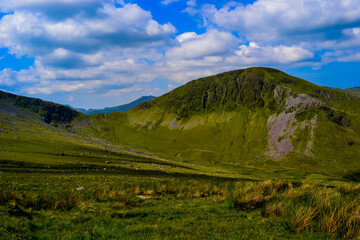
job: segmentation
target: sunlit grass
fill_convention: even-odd
[[[360,237],[360,200],[356,192],[358,188],[357,184],[346,183],[338,187],[330,187],[296,183],[295,185],[286,180],[269,180],[258,182],[240,181],[206,180],[163,178],[154,178],[114,176],[103,177],[83,175],[69,177],[65,175],[52,176],[48,174],[23,177],[14,182],[7,182],[16,174],[3,174],[0,183],[1,224],[3,236],[9,235],[4,232],[8,231],[18,236],[37,236],[38,231],[32,232],[31,224],[44,224],[49,226],[41,232],[53,232],[58,216],[71,219],[74,214],[84,215],[73,223],[82,228],[84,223],[97,219],[117,219],[121,221],[135,220],[145,226],[151,222],[162,221],[171,218],[178,218],[182,225],[194,220],[188,215],[182,215],[182,211],[192,211],[199,219],[204,214],[203,221],[214,224],[207,214],[212,215],[211,211],[220,211],[225,217],[229,213],[231,217],[226,220],[230,228],[237,228],[231,223],[242,214],[249,217],[255,214],[259,221],[267,221],[272,224],[282,221],[282,226],[288,226],[284,229],[275,229],[274,231],[285,231],[286,235],[299,234],[325,234],[324,237],[329,236],[348,239]],[[132,234],[144,239],[153,230],[146,228],[140,228],[144,230]],[[201,200],[203,207],[213,206],[200,212],[191,205]],[[29,224],[21,227],[17,225],[15,219],[22,219]],[[131,228],[120,234],[126,234],[140,226],[132,222]],[[172,211],[164,215],[157,215],[169,208],[168,204],[173,204]],[[37,182],[45,176],[49,178],[50,182]],[[260,236],[269,230],[260,228]],[[168,236],[178,235],[164,230]],[[100,223],[99,227],[109,230]],[[75,231],[67,227],[69,232]],[[178,206],[180,211],[176,213]],[[248,222],[245,217],[243,221]]]

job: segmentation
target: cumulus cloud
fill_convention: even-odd
[[[104,48],[117,47],[127,47],[148,46],[156,42],[168,40],[170,35],[175,33],[176,29],[169,23],[164,24],[160,24],[153,20],[150,12],[145,11],[135,4],[127,4],[120,8],[116,8],[113,4],[105,4],[96,10],[98,15],[90,17],[84,16],[80,13],[75,17],[56,21],[50,20],[48,15],[32,12],[24,11],[16,11],[12,14],[4,16],[1,20],[0,25],[0,42],[2,46],[9,48],[11,52],[20,56],[25,55],[35,56],[59,49],[65,49],[70,51],[86,53],[99,51]]]
[[[311,52],[298,46],[284,46],[282,45],[273,47],[271,46],[260,46],[254,42],[250,42],[248,46],[246,45],[241,45],[238,51],[235,52],[235,56],[232,56],[227,59],[228,62],[233,63],[240,62],[247,65],[256,64],[276,64],[278,63],[283,64],[287,64],[305,60],[313,58],[314,54]]]
[[[338,37],[342,30],[351,27],[360,22],[360,2],[356,0],[346,0],[348,1],[338,0],[326,1],[320,0],[259,0],[251,4],[232,7],[227,5],[218,10],[214,5],[207,4],[202,7],[201,12],[202,17],[207,21],[224,29],[232,31],[237,31],[246,36],[250,41],[259,41],[265,39],[272,42],[287,41],[291,40],[298,41],[313,39],[314,35],[319,38],[326,39]]]
[[[154,74],[144,71],[150,67],[150,62],[163,58],[158,48],[172,44],[172,36],[177,31],[171,23],[160,24],[153,19],[151,13],[134,4],[128,4],[116,1],[123,6],[117,7],[112,0],[82,0],[78,1],[68,0],[28,0],[10,1],[0,0],[0,7],[2,11],[13,12],[2,17],[0,21],[0,47],[8,48],[10,53],[18,57],[26,56],[35,58],[35,65],[29,69],[15,72],[10,69],[2,71],[1,84],[14,84],[15,81],[19,82],[36,83],[30,87],[24,86],[26,92],[30,94],[50,94],[57,92],[86,91],[124,84],[132,84],[136,82],[144,82],[153,80]],[[61,17],[57,17],[54,11],[61,12]]]
[[[90,81],[55,81],[47,82],[49,81],[44,81],[37,85],[28,88],[27,91],[28,94],[51,94],[57,92],[66,92],[83,91],[85,90],[90,93],[92,92],[90,91],[95,89],[99,86],[103,84],[103,82],[98,80],[94,80]]]
[[[186,32],[176,37],[178,44],[167,51],[164,61],[158,62],[155,66],[156,72],[165,76],[173,82],[184,83],[193,79],[218,73],[229,70],[246,67],[263,65],[272,66],[285,65],[289,66],[292,64],[308,60],[313,58],[314,54],[300,45],[278,45],[274,46],[267,44],[258,44],[252,41],[248,44],[244,43],[241,39],[228,32],[210,29],[205,33],[199,35],[193,32]]]
[[[331,52],[327,52],[325,53],[321,56],[322,62],[322,64],[326,64],[334,62],[360,62],[360,47],[359,49],[353,50],[340,50]]]
[[[182,58],[193,59],[214,56],[224,55],[230,52],[238,45],[239,41],[235,36],[228,32],[221,32],[217,30],[211,30],[206,33],[201,35],[197,35],[194,33],[185,33],[177,37],[180,44],[180,46],[172,48],[166,53],[167,57],[172,58]]]
[[[241,45],[234,55],[225,59],[229,63],[235,63],[259,65],[277,63],[282,64],[297,63],[294,65],[310,65],[319,67],[323,64],[333,61],[358,61],[358,49],[360,45],[360,2],[356,0],[333,0],[329,1],[315,0],[258,0],[244,6],[241,2],[231,1],[219,8],[212,4],[204,4],[199,7],[189,7],[184,10],[192,16],[198,15],[202,21],[202,25],[208,28],[214,28],[224,32],[236,32],[243,39],[251,43],[247,45]],[[313,57],[318,51],[322,57],[321,62],[304,61]]]

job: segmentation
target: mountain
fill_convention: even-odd
[[[11,132],[25,140],[12,142],[12,144],[35,144],[40,137],[44,141],[50,135],[57,139],[62,139],[61,144],[67,141],[71,144],[87,140],[114,144],[119,147],[154,154],[163,159],[186,164],[190,163],[200,169],[209,167],[232,174],[259,176],[305,179],[316,181],[320,179],[345,179],[360,180],[360,97],[355,94],[319,86],[271,68],[249,68],[222,73],[214,76],[201,78],[190,82],[162,96],[140,104],[126,112],[116,112],[104,114],[85,115],[65,106],[36,99],[18,96],[0,91],[0,132],[5,144],[12,138]],[[76,155],[78,150],[74,149],[72,155]],[[41,136],[34,137],[34,132]]]
[[[102,116],[93,116],[91,125],[81,130],[81,134],[105,138],[116,143],[139,147],[170,159],[207,165],[218,165],[232,170],[248,172],[257,170],[264,172],[275,171],[296,172],[312,178],[314,173],[351,178],[356,178],[360,172],[360,98],[355,95],[319,86],[298,78],[286,74],[276,69],[264,68],[248,68],[224,73],[192,81],[162,96],[139,105],[126,113],[113,113]]]
[[[144,96],[130,103],[122,105],[100,109],[88,109],[88,110],[80,108],[73,108],[76,110],[83,113],[91,115],[93,114],[100,113],[104,113],[121,112],[125,112],[138,105],[139,104],[146,102],[155,98],[157,98],[153,96]]]

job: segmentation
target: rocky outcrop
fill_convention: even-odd
[[[269,138],[268,140],[269,148],[265,155],[277,160],[282,158],[295,149],[291,140],[295,133],[299,129],[305,131],[307,128],[310,133],[311,138],[313,138],[314,132],[313,132],[316,125],[316,118],[300,123],[296,120],[296,114],[297,114],[313,107],[325,105],[324,103],[306,94],[295,94],[291,89],[281,86],[277,86],[274,91],[274,97],[276,102],[282,110],[279,114],[275,114],[269,117],[268,122],[268,130]],[[305,155],[311,155],[310,151],[312,146],[312,139],[308,139],[307,149],[305,151]]]

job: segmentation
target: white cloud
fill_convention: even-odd
[[[165,76],[173,82],[177,82],[182,84],[194,79],[215,74],[226,71],[253,66],[260,66],[264,65],[269,66],[290,66],[313,58],[315,54],[299,46],[288,46],[282,45],[273,47],[269,45],[262,46],[253,42],[248,45],[236,45],[236,48],[224,53],[216,55],[204,55],[198,58],[198,55],[192,56],[195,58],[189,58],[188,54],[177,55],[176,57],[168,57],[162,62],[157,63],[155,67],[157,72],[163,76]]]
[[[30,94],[51,94],[57,92],[98,91],[111,86],[116,87],[120,85],[151,81],[157,76],[151,69],[150,63],[163,58],[162,49],[172,41],[172,35],[177,31],[171,23],[160,24],[152,19],[151,13],[144,10],[135,4],[125,4],[117,8],[112,0],[84,0],[80,1],[62,0],[53,1],[31,0],[8,1],[0,0],[0,9],[14,12],[0,19],[0,47],[8,48],[10,53],[14,54],[18,57],[22,56],[35,57],[35,65],[29,69],[17,72],[10,70],[2,71],[2,84],[27,83],[22,86],[24,91]],[[60,8],[71,8],[71,12],[62,12],[66,17],[57,18],[52,10],[55,6]]]
[[[52,82],[45,81],[41,82],[39,85],[36,85],[27,89],[27,93],[30,94],[52,94],[58,92],[66,92],[83,91],[85,90],[90,93],[91,91],[95,89],[99,86],[103,84],[102,81],[96,80],[92,80],[94,81],[50,81]]]
[[[161,3],[161,4],[166,5],[176,2],[181,1],[179,0],[162,0]]]
[[[324,54],[321,56],[322,60],[322,64],[328,64],[334,62],[360,62],[360,49],[356,49],[357,50],[353,51],[345,50],[346,51],[341,50],[332,52],[328,52]]]
[[[165,5],[169,5],[169,4],[180,1],[184,1],[182,0],[162,0],[161,3],[161,4]],[[189,6],[196,6],[196,0],[189,0],[185,3]]]
[[[205,4],[201,10],[201,14],[204,18],[206,24],[211,23],[230,31],[237,31],[241,34],[245,35],[249,40],[254,41],[280,42],[292,40],[296,42],[314,39],[314,36],[324,39],[338,36],[331,36],[327,33],[337,33],[341,34],[341,30],[357,23],[360,21],[360,2],[356,0],[333,0],[329,1],[317,0],[259,0],[245,6],[241,5],[233,7],[226,5],[222,8],[218,9],[213,5]]]
[[[284,46],[282,45],[274,47],[270,46],[259,46],[254,42],[250,42],[249,46],[241,45],[239,50],[235,52],[236,55],[228,58],[227,61],[231,63],[241,62],[243,64],[249,65],[256,64],[254,65],[263,64],[278,64],[276,63],[284,64],[288,64],[313,58],[314,54],[298,46]]]
[[[188,40],[196,38],[198,35],[194,32],[186,32],[182,34],[177,36],[176,38],[179,43],[181,43]]]
[[[48,15],[31,12],[16,11],[12,14],[4,16],[0,22],[0,43],[1,47],[6,47],[19,56],[26,55],[35,57],[39,55],[45,54],[56,49],[63,49],[75,52],[92,53],[110,47],[129,47],[148,46],[160,41],[167,41],[171,38],[169,37],[177,31],[170,23],[160,24],[153,20],[150,12],[145,11],[135,4],[127,4],[120,8],[116,8],[114,5],[106,4],[100,7],[97,11],[97,15],[89,17],[80,13],[76,16],[72,18],[62,19],[56,21],[50,20]]]
[[[196,0],[188,0],[186,4],[189,6],[193,6],[192,7],[196,6]]]
[[[236,47],[239,42],[237,38],[230,33],[226,32],[222,32],[215,30],[210,30],[206,33],[201,35],[197,35],[193,33],[186,33],[179,36],[178,39],[180,46],[170,49],[166,54],[167,57],[172,58],[185,58],[190,59],[197,58],[201,58],[209,56],[215,56],[224,55],[231,51]]]
[[[16,73],[10,69],[7,68],[0,71],[0,85],[6,86],[10,86],[15,84],[16,82],[15,75]]]

